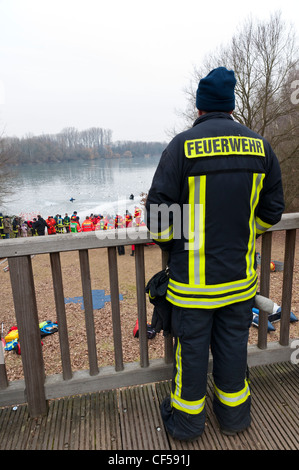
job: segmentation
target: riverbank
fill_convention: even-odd
[[[119,279],[119,291],[123,300],[120,301],[122,329],[123,352],[124,362],[139,361],[139,340],[133,337],[133,331],[137,318],[137,307],[135,289],[135,260],[131,253],[131,246],[126,246],[125,255],[117,256]],[[40,322],[45,320],[56,321],[56,314],[51,273],[50,260],[48,255],[37,255],[32,260],[38,311]],[[65,305],[66,310],[72,366],[73,370],[88,369],[84,311],[79,303],[72,302]],[[114,361],[114,350],[111,315],[111,303],[107,297],[103,308],[94,310],[94,316],[99,366],[111,365]],[[65,298],[74,298],[82,296],[82,290],[78,252],[66,252],[61,254],[61,260],[63,276],[64,294]],[[105,249],[89,250],[92,290],[104,290],[105,297],[110,295],[107,250]],[[4,323],[4,335],[15,323],[14,309],[9,274],[2,269],[7,264],[0,264],[1,303],[2,305],[0,321]],[[61,373],[61,364],[58,332],[43,339],[43,350],[46,375]],[[161,268],[161,251],[156,245],[149,245],[144,247],[146,282]],[[5,358],[9,380],[15,380],[22,377],[22,368],[21,357],[12,352],[5,352]],[[299,244],[297,238],[292,301],[292,311],[299,319]],[[281,302],[283,272],[271,272],[270,298],[280,306]],[[284,261],[284,233],[274,232],[273,237],[272,260]],[[164,340],[162,332],[153,339],[149,340],[149,357],[152,359],[163,356]],[[268,341],[279,341],[279,322],[274,324],[276,331],[268,333]],[[299,337],[299,321],[290,325],[291,337]],[[250,344],[256,344],[258,329],[252,325],[250,332]],[[148,321],[151,322],[152,306],[146,298]],[[260,239],[257,243],[257,251],[260,251]]]

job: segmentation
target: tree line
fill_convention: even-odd
[[[299,211],[299,57],[296,33],[293,27],[282,20],[281,13],[273,13],[267,21],[257,21],[250,18],[240,25],[230,41],[206,56],[204,60],[194,68],[194,72],[186,89],[186,109],[179,112],[183,123],[182,128],[169,131],[169,137],[191,127],[197,116],[195,95],[199,80],[214,68],[221,66],[234,70],[238,82],[235,89],[236,105],[233,115],[234,119],[247,126],[266,138],[270,143],[279,160],[282,173],[286,211]],[[130,142],[112,142],[112,130],[93,128],[80,132],[73,128],[67,128],[56,135],[28,136],[22,139],[12,138],[0,139],[0,182],[5,180],[1,171],[2,154],[10,164],[65,161],[77,159],[112,158],[126,156],[130,157],[160,155],[165,147],[166,143]]]
[[[7,137],[2,139],[1,143],[2,151],[6,156],[6,164],[14,165],[59,162],[86,159],[90,160],[103,158],[140,157],[149,157],[161,154],[165,146],[165,143],[155,142],[140,142],[122,141],[112,142],[112,130],[95,127],[80,131],[73,127],[69,127],[56,134],[28,135],[22,138],[14,137]]]

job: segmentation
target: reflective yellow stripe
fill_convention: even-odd
[[[253,176],[252,188],[250,202],[249,234],[248,247],[246,257],[246,273],[247,277],[252,276],[254,272],[255,256],[256,229],[256,223],[254,214],[257,205],[259,201],[259,196],[262,188],[265,175],[261,174],[254,173]]]
[[[191,414],[198,414],[202,411],[203,411],[205,404],[205,397],[204,397],[200,400],[192,401],[188,401],[176,396],[172,392],[171,394],[171,403],[173,407],[186,413]]]
[[[205,221],[206,199],[206,175],[200,175],[202,176],[189,177],[188,181],[189,187],[189,243],[188,247],[189,265],[189,280],[191,284],[205,284]]]
[[[200,211],[199,216],[199,255],[198,253],[199,259],[199,282],[205,284],[205,219],[206,213],[205,215],[206,209],[206,175],[200,177],[200,192],[199,207]]]
[[[189,186],[189,240],[189,279],[191,283],[194,283],[194,239],[195,227],[194,216],[193,205],[191,201],[194,201],[195,197],[194,198],[195,186],[195,178],[191,176],[188,180]]]
[[[195,308],[205,308],[209,309],[221,307],[234,303],[242,301],[248,300],[256,295],[257,287],[257,277],[253,283],[249,288],[244,291],[237,293],[232,293],[228,292],[225,296],[219,296],[221,297],[213,296],[207,298],[199,296],[189,296],[176,295],[173,291],[169,289],[167,290],[166,299],[172,304],[180,307]]]
[[[257,216],[255,220],[256,224],[256,231],[258,234],[262,234],[263,233],[271,227],[273,226],[270,224],[268,224],[263,221],[258,217]]]
[[[246,278],[241,280],[230,282],[218,284],[202,285],[191,284],[187,284],[181,283],[170,278],[169,280],[168,287],[177,292],[188,295],[194,294],[195,295],[216,295],[225,294],[227,295],[235,291],[248,288],[256,281],[257,277],[255,272],[254,275],[249,278]]]
[[[222,403],[230,407],[234,407],[238,406],[246,401],[250,395],[250,389],[247,381],[245,378],[245,384],[244,388],[240,391],[235,393],[228,393],[224,392],[219,389],[214,385],[214,390],[215,394],[221,403]]]
[[[151,231],[150,232],[152,238],[157,241],[161,242],[165,242],[169,241],[173,239],[173,225],[172,225],[161,232],[155,233]]]
[[[175,382],[175,390],[171,394],[171,403],[173,407],[180,410],[190,414],[196,414],[200,413],[203,409],[205,405],[205,397],[199,400],[194,401],[190,401],[186,400],[181,397],[182,393],[182,376],[183,372],[182,368],[181,345],[179,338],[177,338],[177,343],[175,353],[175,363],[176,367]]]
[[[182,370],[181,351],[181,346],[179,338],[177,338],[177,345],[175,354],[176,368],[177,371],[175,377],[175,395],[179,397],[181,396],[182,380]]]
[[[203,308],[210,309],[222,307],[238,302],[245,301],[250,299],[256,295],[257,290],[257,286],[253,286],[251,290],[246,292],[242,294],[231,295],[226,298],[214,299],[207,299],[209,300],[198,298],[184,298],[175,295],[167,290],[166,299],[171,303],[179,307],[194,308]]]

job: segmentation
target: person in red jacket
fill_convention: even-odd
[[[83,223],[82,222],[81,228],[83,232],[87,232],[94,231],[95,229],[95,227],[92,220],[91,220],[89,216],[88,215]]]
[[[48,229],[48,235],[56,234],[56,229],[55,227],[56,223],[55,219],[51,216],[48,216],[48,220],[47,218],[46,222]]]

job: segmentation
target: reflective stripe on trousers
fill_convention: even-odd
[[[171,393],[171,403],[173,407],[177,409],[185,412],[189,414],[198,414],[204,409],[205,403],[205,396],[199,400],[186,400],[181,397],[182,391],[182,377],[183,371],[182,364],[181,349],[181,345],[178,337],[175,352],[175,362],[176,366],[175,383],[175,387],[174,392]]]
[[[230,407],[235,407],[240,405],[245,402],[248,398],[250,394],[250,390],[249,385],[246,379],[245,380],[245,385],[243,389],[238,392],[232,393],[227,393],[222,391],[214,385],[214,392],[216,396],[219,400],[222,403]]]

